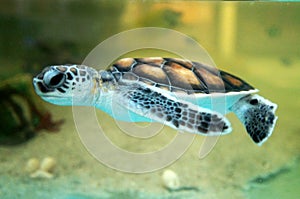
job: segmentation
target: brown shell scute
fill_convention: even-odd
[[[201,78],[203,83],[206,85],[206,89],[210,91],[211,92],[225,92],[225,89],[224,84],[222,80],[219,75],[212,74],[210,71],[204,68],[196,68],[195,67],[194,72],[197,76],[197,77]]]
[[[160,84],[169,85],[169,83],[167,75],[160,67],[148,65],[149,64],[141,64],[139,65],[138,65],[132,69],[132,72],[138,76],[139,77],[145,78],[153,81]]]
[[[150,57],[148,58],[136,58],[136,61],[140,63],[144,63],[157,66],[162,66],[160,65],[164,64],[165,61],[166,60],[160,57]]]
[[[203,90],[205,89],[205,85],[203,85],[201,81],[197,77],[193,71],[181,66],[181,65],[178,64],[173,62],[167,62],[163,68],[163,70],[168,76],[170,80],[170,82],[173,87],[182,88],[185,90]]]
[[[186,68],[191,69],[195,66],[194,65],[191,61],[177,58],[165,58],[166,61],[169,62],[177,63],[178,64],[185,67]]]
[[[225,90],[236,91],[236,92],[241,91],[245,91],[253,89],[255,89],[247,83],[241,79],[235,76],[230,74],[223,71],[220,71],[220,75],[222,76],[222,80],[223,80],[225,86]]]
[[[120,72],[132,70],[130,69],[134,66],[135,62],[136,64],[135,59],[131,58],[123,58],[125,59],[121,59],[117,61],[114,65]]]
[[[117,81],[121,82],[134,80],[166,90],[173,92],[185,92],[189,94],[194,93],[236,92],[253,90],[254,88],[244,81],[237,77],[213,67],[208,66],[201,63],[175,58],[168,58],[152,57],[150,58],[126,58],[118,61],[108,70],[114,75]]]

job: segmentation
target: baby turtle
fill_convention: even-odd
[[[60,65],[47,67],[32,80],[37,94],[46,101],[58,105],[70,105],[93,106],[107,113],[118,120],[133,122],[149,122],[154,121],[163,123],[173,128],[183,131],[210,136],[228,134],[231,130],[230,122],[223,115],[233,111],[244,125],[249,135],[256,144],[261,145],[271,135],[277,119],[275,112],[277,105],[256,94],[258,90],[236,76],[201,63],[174,58],[149,57],[151,58],[125,58],[118,61],[106,70],[97,71],[93,68],[82,65]],[[123,111],[129,114],[121,114]]]

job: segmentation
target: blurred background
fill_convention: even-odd
[[[300,96],[300,3],[254,2],[141,1],[57,0],[35,0],[0,0],[0,141],[0,198],[166,198],[297,198],[299,194],[300,175],[299,158],[300,126],[299,122]],[[199,136],[184,156],[169,167],[178,175],[182,187],[188,187],[187,189],[175,190],[166,189],[161,181],[162,170],[151,173],[138,175],[119,172],[102,165],[87,152],[81,143],[74,125],[71,108],[54,106],[40,100],[33,90],[31,79],[46,66],[52,64],[81,63],[90,51],[101,42],[117,33],[127,30],[142,27],[160,27],[173,29],[191,37],[206,49],[219,68],[239,76],[260,90],[260,94],[278,104],[278,122],[272,137],[261,147],[254,145],[247,136],[245,130],[234,115],[229,115],[234,130],[231,134],[220,138],[214,150],[204,159],[198,159],[198,151],[204,138]],[[33,178],[29,167],[35,167],[33,163],[48,157],[56,163],[50,178],[45,177]],[[132,149],[136,146],[143,148],[152,148],[143,144],[141,140],[131,140],[123,135],[116,134],[111,137],[118,145]],[[99,111],[99,116],[114,133],[119,130],[109,126],[114,121]],[[175,135],[175,131],[166,127],[164,133]],[[138,57],[146,56],[141,52],[136,52]],[[153,51],[152,56],[162,56]],[[157,147],[164,146],[157,140]]]

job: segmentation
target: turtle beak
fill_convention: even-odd
[[[33,78],[33,85],[35,90],[38,95],[42,95],[49,92],[53,92],[55,90],[53,89],[52,89],[46,86],[44,82],[44,77],[46,73],[47,72],[52,68],[49,66],[45,68],[44,68],[42,72],[41,72]]]

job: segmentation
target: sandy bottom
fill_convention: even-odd
[[[154,172],[140,174],[124,173],[108,167],[96,160],[86,149],[82,143],[76,130],[72,113],[72,108],[47,105],[56,119],[65,118],[66,121],[58,133],[50,134],[42,132],[35,138],[28,143],[14,147],[0,147],[0,198],[6,199],[19,198],[54,198],[63,199],[118,198],[199,198],[203,199],[218,198],[276,198],[295,198],[299,193],[299,152],[300,128],[297,111],[300,107],[298,97],[300,92],[296,86],[294,76],[300,73],[291,71],[286,76],[282,76],[284,69],[277,68],[274,72],[281,74],[281,81],[273,84],[274,90],[268,89],[270,85],[266,85],[259,89],[265,91],[262,95],[266,96],[279,104],[278,114],[279,118],[275,131],[272,136],[262,147],[256,146],[249,138],[238,119],[232,113],[228,116],[234,130],[231,134],[221,137],[211,152],[203,159],[198,158],[200,147],[205,137],[197,136],[192,145],[179,160],[175,161],[172,165]],[[150,152],[164,146],[176,135],[175,131],[167,127],[163,129],[158,138],[152,137],[153,141],[133,138],[121,132],[112,119],[103,113],[97,112],[98,119],[108,138],[116,145],[123,149],[135,152]],[[57,162],[53,179],[35,178],[30,178],[29,173],[25,171],[25,166],[28,159],[35,157],[41,160],[48,156],[55,158]],[[161,181],[161,177],[163,170],[168,168],[176,172],[179,177],[181,186],[193,188],[170,192],[164,188]],[[265,74],[262,70],[259,77],[255,71],[241,71],[250,75],[249,81],[260,83],[265,78]],[[280,84],[288,77],[290,85]],[[86,123],[86,131],[89,132],[89,123]],[[269,197],[271,192],[277,194]],[[280,93],[274,93],[275,90],[280,90]],[[81,120],[86,120],[83,114]],[[286,100],[287,95],[290,99]]]

